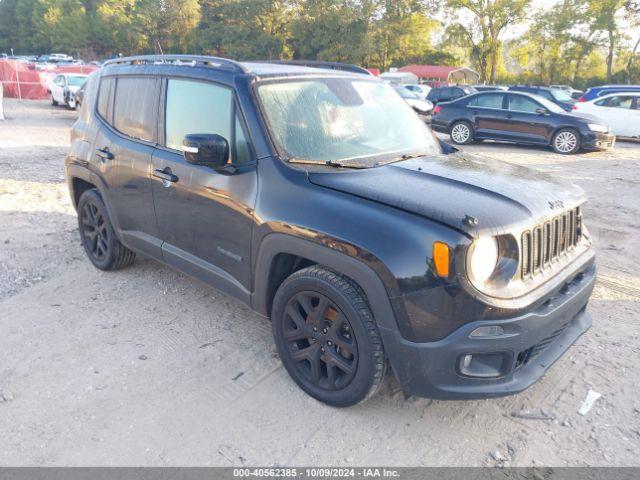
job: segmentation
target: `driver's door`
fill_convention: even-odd
[[[162,254],[166,262],[236,296],[248,295],[250,289],[251,237],[254,219],[253,214],[257,192],[256,162],[246,136],[242,116],[237,108],[233,90],[221,85],[204,81],[169,78],[164,81],[164,95],[165,105],[161,143],[154,153],[152,163],[152,186],[157,223],[162,241]],[[185,134],[219,134],[229,141],[232,168],[225,171],[217,171],[209,167],[189,164],[182,153],[182,144]]]

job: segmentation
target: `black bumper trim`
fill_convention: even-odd
[[[418,343],[407,341],[396,331],[380,328],[385,347],[403,391],[407,394],[439,399],[471,399],[497,397],[518,393],[536,382],[565,351],[591,326],[592,319],[585,309],[595,283],[596,271],[595,264],[591,267],[566,285],[560,292],[535,310],[512,318],[472,322],[461,327],[445,338],[436,342]],[[485,378],[465,377],[458,372],[457,366],[462,355],[488,352],[504,352],[510,356],[511,365],[507,374],[497,378]],[[470,333],[479,326],[501,325],[506,335],[487,338],[469,338]],[[562,330],[543,349],[523,363],[517,359],[519,354],[546,342],[558,329]]]

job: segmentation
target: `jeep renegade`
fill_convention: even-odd
[[[533,384],[592,323],[585,309],[595,281],[594,251],[583,221],[584,192],[568,182],[512,164],[472,156],[441,143],[391,87],[369,75],[297,65],[245,62],[199,56],[142,56],[112,60],[89,78],[66,164],[68,184],[78,216],[82,243],[91,263],[101,270],[116,270],[130,265],[140,252],[226,292],[272,320],[274,340],[285,369],[306,393],[333,406],[350,406],[373,396],[390,367],[405,393],[441,399],[487,398],[517,393]]]

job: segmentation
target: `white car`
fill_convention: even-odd
[[[610,126],[612,131],[616,136],[631,137],[640,137],[640,92],[622,92],[605,95],[589,101],[576,103],[574,113],[580,114],[582,113],[592,115],[598,118],[606,124]]]
[[[75,98],[75,94],[86,81],[88,76],[83,74],[59,74],[52,79],[49,85],[49,91],[51,98],[52,105],[56,106],[60,104],[66,105],[72,109],[76,109],[77,105]]]
[[[416,84],[403,84],[402,86],[406,88],[416,95],[421,99],[425,99],[429,93],[431,89],[428,85]]]

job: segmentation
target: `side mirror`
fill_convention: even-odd
[[[228,161],[229,157],[229,142],[223,137],[216,134],[189,134],[184,137],[183,144],[183,153],[188,163],[218,169],[224,168]]]
[[[545,115],[549,113],[549,111],[545,108],[538,108],[534,111],[538,114],[541,115]]]

